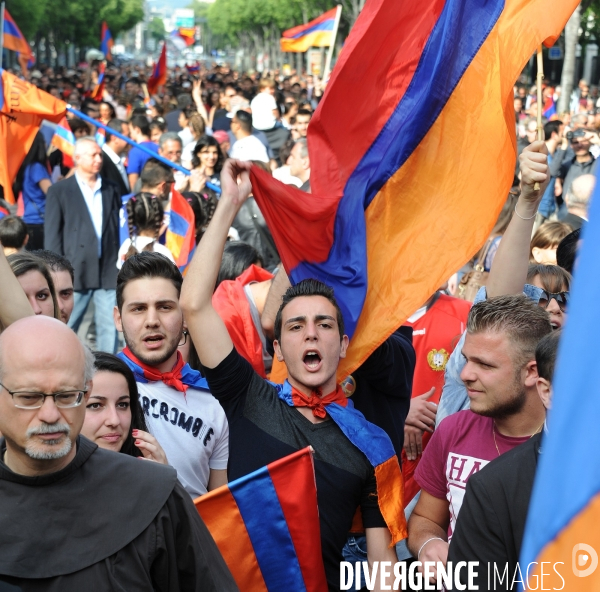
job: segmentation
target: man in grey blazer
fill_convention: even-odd
[[[115,353],[117,346],[117,334],[113,319],[113,309],[116,303],[115,293],[117,270],[116,264],[119,245],[119,211],[121,203],[117,186],[99,175],[102,165],[102,151],[93,138],[84,136],[76,141],[74,157],[76,171],[73,176],[51,186],[47,195],[44,228],[45,234],[44,247],[65,257],[71,262],[75,270],[74,285],[74,308],[68,325],[77,332],[92,297],[94,301],[97,338],[96,349]]]

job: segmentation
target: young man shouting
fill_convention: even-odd
[[[308,445],[315,449],[315,467],[324,565],[330,590],[339,590],[341,553],[356,510],[360,506],[367,539],[368,560],[396,562],[396,555],[389,542],[403,537],[403,519],[399,465],[392,444],[383,430],[367,422],[346,398],[336,382],[337,367],[348,346],[341,313],[331,289],[316,280],[306,280],[289,289],[285,294],[275,322],[275,356],[286,364],[289,380],[282,385],[274,385],[261,378],[235,350],[225,325],[212,306],[212,295],[229,227],[251,190],[249,175],[250,163],[231,160],[225,164],[221,178],[222,194],[218,207],[188,271],[182,291],[181,304],[212,393],[223,404],[230,426],[230,446],[229,479],[236,479]],[[386,479],[376,479],[375,465],[391,468]],[[362,440],[355,436],[357,430],[368,436]]]

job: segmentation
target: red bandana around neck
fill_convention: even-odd
[[[336,403],[344,407],[347,405],[347,399],[343,391],[339,386],[332,392],[325,396],[321,396],[320,388],[312,391],[311,395],[307,395],[301,392],[292,386],[292,400],[295,407],[307,407],[311,409],[314,417],[322,419],[326,418],[326,406],[331,403]]]
[[[145,364],[134,355],[128,347],[124,347],[123,353],[139,366],[143,371],[145,378],[150,381],[162,381],[168,386],[172,387],[181,392],[185,393],[188,387],[188,386],[181,381],[182,370],[185,365],[184,361],[180,352],[177,350],[177,362],[171,371],[162,373],[156,369]]]

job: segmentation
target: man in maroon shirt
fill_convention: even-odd
[[[408,546],[413,555],[421,561],[446,562],[450,538],[460,509],[469,477],[495,458],[527,440],[542,429],[546,413],[537,393],[536,384],[538,377],[535,356],[535,349],[540,339],[552,331],[548,313],[522,295],[518,296],[498,296],[474,305],[469,315],[465,342],[462,353],[467,362],[460,376],[466,386],[470,400],[470,410],[461,411],[446,418],[435,431],[415,473],[415,478],[422,490],[420,498],[410,518]]]

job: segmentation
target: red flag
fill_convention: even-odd
[[[165,85],[167,78],[167,67],[166,44],[164,42],[158,62],[154,66],[152,74],[147,82],[148,94],[153,95],[157,93],[160,86]]]
[[[4,70],[0,70],[1,77],[0,86],[0,184],[4,189],[4,198],[11,204],[16,202],[12,191],[12,184],[21,165],[30,148],[36,134],[43,119],[58,123],[66,113],[66,103],[22,80]]]

